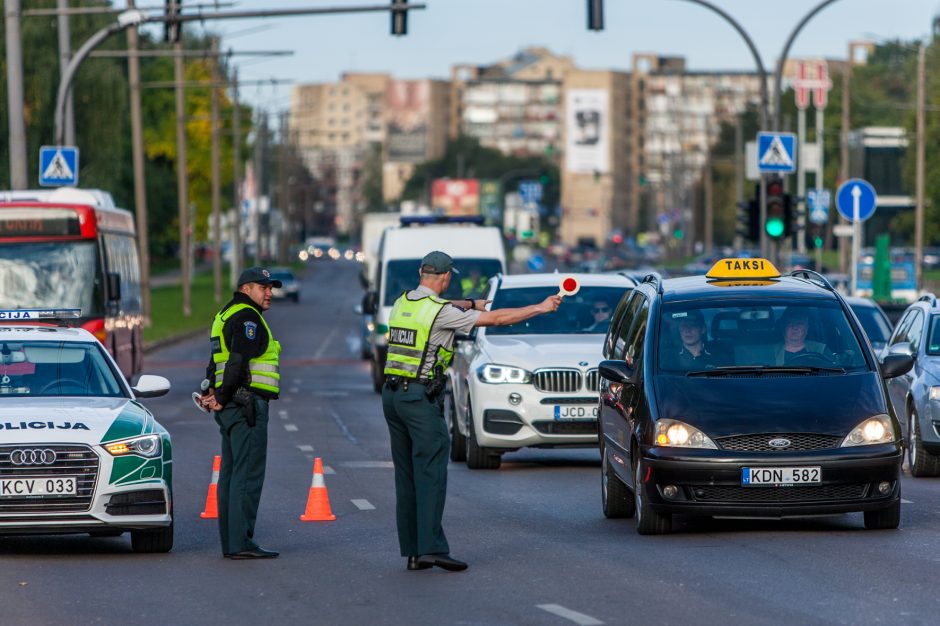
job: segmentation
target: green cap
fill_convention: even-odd
[[[453,265],[453,259],[446,253],[439,251],[432,251],[425,256],[422,260],[421,271],[426,274],[444,274],[451,271],[456,276],[459,272]]]

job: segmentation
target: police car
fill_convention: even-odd
[[[674,514],[774,518],[863,512],[866,528],[897,528],[900,519],[902,442],[900,426],[888,398],[885,380],[905,374],[914,364],[909,354],[888,354],[878,361],[849,305],[822,275],[800,269],[784,277],[765,259],[721,259],[703,276],[664,280],[651,274],[619,305],[604,345],[605,359],[599,366],[600,442],[602,453],[602,507],[606,517],[635,517],[639,534],[668,533]]]
[[[172,489],[172,452],[169,434],[138,399],[161,396],[169,392],[170,382],[159,376],[145,375],[131,388],[108,353],[94,336],[83,329],[66,327],[61,320],[78,317],[78,310],[0,310],[0,535],[88,533],[92,535],[117,536],[129,530],[134,552],[168,552],[173,545]]]

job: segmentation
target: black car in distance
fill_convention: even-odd
[[[906,373],[914,363],[908,354],[888,355],[879,362],[844,299],[823,277],[807,269],[783,276],[765,259],[721,259],[703,276],[663,280],[652,274],[618,304],[605,342],[599,390],[599,443],[602,455],[602,506],[606,517],[635,517],[639,534],[669,533],[673,514],[711,516],[780,518],[863,512],[866,528],[897,528],[900,518],[901,430],[887,396],[885,379]]]

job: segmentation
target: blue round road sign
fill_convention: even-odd
[[[529,257],[527,262],[527,266],[530,272],[538,272],[544,269],[544,265],[545,265],[543,257],[539,255],[533,255]]]
[[[836,205],[839,212],[845,219],[853,222],[856,202],[858,207],[858,221],[865,221],[874,214],[877,202],[877,195],[873,186],[863,179],[853,178],[847,180],[838,188],[836,196]]]

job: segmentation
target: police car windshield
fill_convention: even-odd
[[[95,243],[91,241],[61,242],[5,243],[0,246],[0,302],[4,308],[80,308],[84,315],[101,315],[101,283]]]
[[[50,341],[16,341],[2,340],[0,344],[0,396],[27,397],[54,397],[69,396],[92,397],[124,397],[125,393],[114,372],[107,361],[99,344],[93,343]],[[17,332],[16,326],[0,327],[0,334],[10,334]]]
[[[838,302],[828,301],[735,300],[692,305],[688,303],[666,303],[662,308],[659,330],[658,367],[660,372],[680,375],[719,368],[807,368],[824,372],[847,372],[868,370],[869,366],[858,340]]]
[[[495,259],[458,258],[453,261],[460,274],[453,276],[448,290],[442,296],[449,300],[472,298],[483,298],[486,294],[486,282],[493,276],[502,271],[501,263]],[[418,273],[421,262],[420,258],[389,261],[387,266],[386,283],[383,299],[385,306],[392,306],[397,298],[404,292],[415,289],[419,281]]]
[[[613,311],[625,291],[624,287],[598,287],[582,286],[576,295],[565,297],[558,311],[550,315],[541,315],[513,325],[487,327],[486,332],[487,336],[500,335],[540,334],[547,335],[570,334],[592,334],[603,335],[607,332]],[[511,288],[500,289],[496,292],[492,308],[522,307],[539,303],[547,297],[558,293],[558,286]]]

